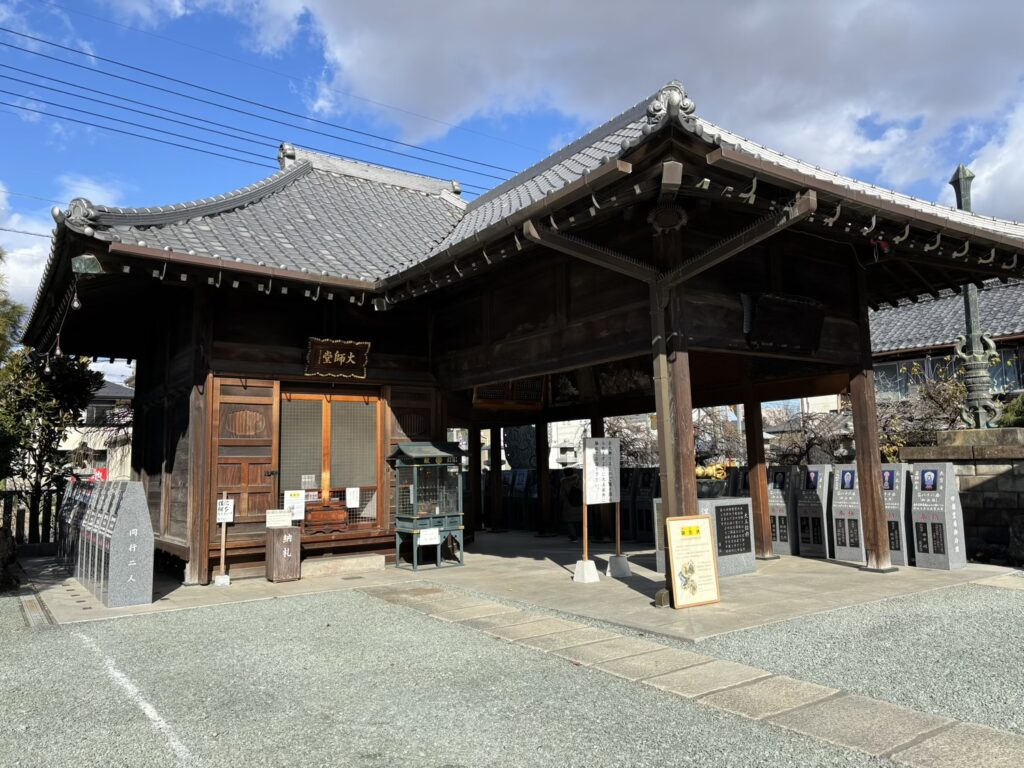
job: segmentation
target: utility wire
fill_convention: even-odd
[[[153,104],[81,85],[10,65],[0,63],[0,67],[23,73],[38,78],[66,85],[88,92],[188,118],[200,122],[263,139],[269,141],[259,141],[227,132],[204,127],[180,120],[104,101],[105,106],[123,110],[205,131],[261,146],[275,148],[283,141],[278,137],[259,133],[166,108]],[[51,91],[94,103],[98,100],[81,94],[6,75],[0,74],[0,78]],[[485,191],[484,187],[467,183],[463,183],[463,188]],[[329,150],[311,146],[305,146],[310,150],[332,154]],[[393,170],[405,170],[397,168]]]
[[[40,237],[49,239],[52,235],[48,234],[40,233],[30,231],[0,226],[0,231],[24,235]]]
[[[0,101],[0,105],[53,118],[72,122],[104,130],[147,140],[196,152],[237,161],[255,166],[279,170],[278,166],[265,163],[261,163],[213,151],[165,140],[159,138],[136,133],[63,115],[56,114],[8,102]]]
[[[41,0],[46,4],[74,14],[140,34],[142,34],[228,61],[284,78],[292,84],[301,83],[306,78],[277,70],[187,42],[89,13],[49,0]],[[471,134],[534,152],[541,152],[542,150],[504,138],[466,127],[383,102],[354,94],[331,87],[326,88],[332,92],[345,97],[361,101],[434,123],[458,131]]]
[[[357,135],[391,143],[404,147],[431,154],[513,174],[518,173],[515,170],[438,150],[426,148],[335,123],[304,115],[261,102],[238,96],[123,62],[57,43],[38,37],[0,26],[0,31],[19,37],[124,68],[235,101],[268,110],[280,114],[333,128]]]
[[[81,64],[0,40],[2,46],[83,70],[93,74],[97,74],[142,86],[217,108],[288,127],[296,130],[320,135],[344,142],[403,157],[421,162],[464,171],[479,176],[505,181],[505,177],[496,176],[488,173],[416,156],[411,154],[351,139],[311,128],[307,128],[256,113],[226,105],[136,79],[97,69]],[[5,31],[1,26],[0,31]]]
[[[226,150],[258,158],[265,159],[265,154],[258,153],[224,144],[209,141],[199,138],[119,118],[106,115],[89,110],[85,110],[60,103],[0,88],[0,94],[4,94],[18,98],[27,99],[35,103],[39,103],[67,110],[97,118],[115,121],[122,124],[175,137]]]
[[[17,192],[15,191],[4,189],[1,193],[7,195],[30,199],[62,205],[62,201],[30,194]]]

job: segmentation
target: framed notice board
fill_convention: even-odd
[[[693,607],[720,602],[717,562],[711,515],[697,515],[666,518],[666,540],[669,557],[673,603],[676,609]]]

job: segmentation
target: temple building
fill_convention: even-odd
[[[868,568],[885,572],[890,564],[880,479],[869,312],[918,296],[1023,276],[1024,227],[902,195],[798,161],[701,119],[680,83],[673,82],[583,137],[467,204],[457,184],[281,145],[278,172],[254,185],[208,199],[154,208],[111,208],[79,198],[57,211],[51,253],[23,340],[42,354],[64,353],[137,360],[132,472],[146,486],[157,548],[184,561],[186,583],[207,583],[217,542],[214,502],[225,494],[237,502],[227,544],[231,563],[263,557],[265,511],[279,506],[285,488],[308,492],[302,542],[304,552],[394,552],[393,481],[385,459],[399,441],[444,438],[446,427],[468,427],[471,445],[480,445],[480,429],[656,412],[663,510],[670,517],[695,508],[693,407],[744,403],[751,477],[756,551],[771,553],[760,402],[850,392],[853,412]],[[500,475],[482,489],[479,452],[470,453],[467,528],[479,525],[482,495],[500,493]],[[547,429],[537,429],[536,455],[548,455]],[[542,515],[552,503],[542,483]]]

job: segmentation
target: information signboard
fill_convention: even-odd
[[[419,532],[418,541],[417,543],[422,546],[437,545],[440,543],[440,529],[437,527],[423,529]]]
[[[698,499],[698,512],[703,515],[707,515],[712,519],[716,545],[717,570],[720,578],[739,574],[756,572],[757,568],[753,544],[753,519],[751,498],[733,498]]]
[[[223,499],[218,499],[216,505],[216,520],[217,524],[234,522],[234,500],[225,498]]]
[[[670,568],[670,581],[672,588],[673,604],[676,610],[719,602],[720,598],[714,538],[711,517],[707,515],[666,518],[667,545]]]
[[[585,438],[584,443],[584,458],[585,500],[587,504],[597,504],[618,503],[620,499],[620,479],[619,475],[620,459],[620,443],[618,438]]]
[[[266,528],[272,528],[291,527],[292,521],[290,510],[279,509],[281,510],[266,510]]]
[[[284,492],[284,501],[283,508],[291,514],[291,520],[303,520],[305,516],[306,490],[288,490]]]

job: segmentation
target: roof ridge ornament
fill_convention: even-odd
[[[282,142],[279,147],[277,158],[279,165],[282,170],[287,168],[294,164],[296,160],[296,150],[294,145],[286,142]]]
[[[681,119],[692,114],[696,108],[693,100],[689,98],[680,80],[673,80],[661,89],[647,107],[647,120],[649,125],[660,125],[669,120]]]

